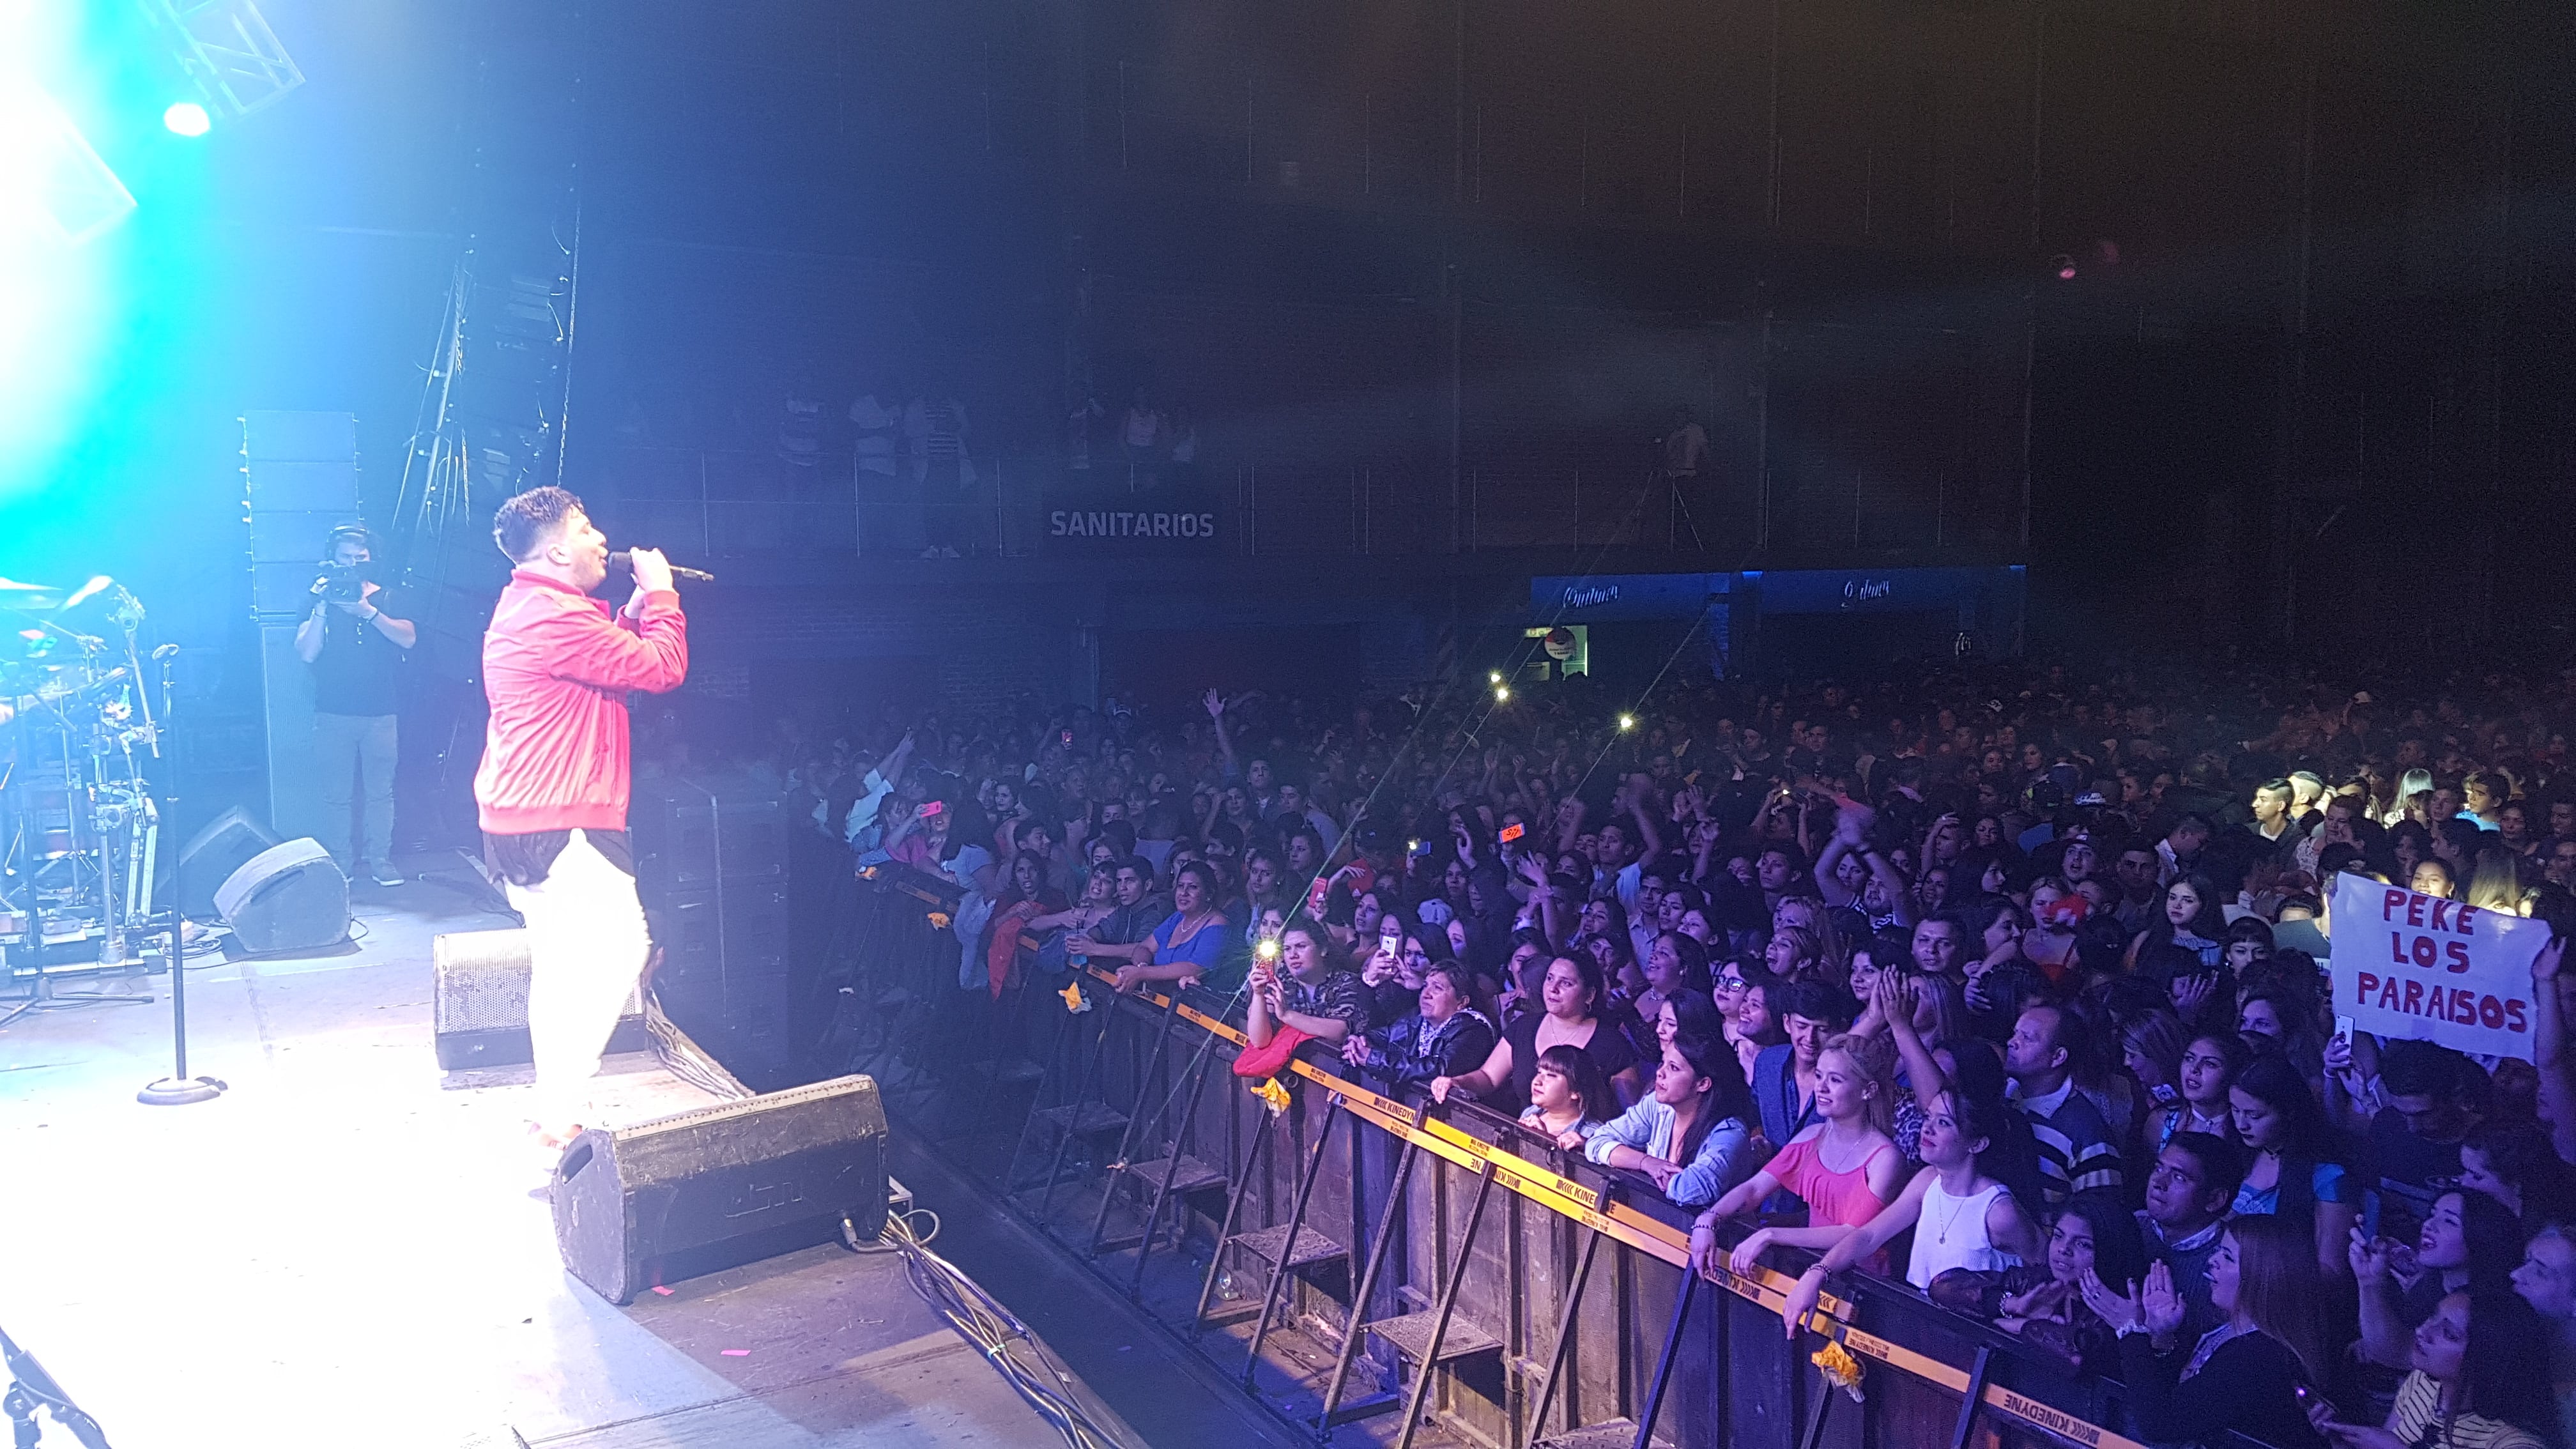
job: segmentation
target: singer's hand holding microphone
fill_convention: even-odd
[[[673,568],[659,549],[640,548],[610,554],[610,564],[613,569],[622,562],[631,570],[637,591],[646,593],[675,590]]]
[[[611,573],[628,573],[633,567],[633,557],[636,552],[650,553],[661,565],[664,570],[659,588],[672,588],[672,579],[684,579],[695,582],[712,583],[716,579],[712,573],[679,565],[669,564],[659,550],[620,550],[608,554],[606,562]]]

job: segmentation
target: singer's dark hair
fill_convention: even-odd
[[[499,548],[515,562],[524,562],[552,543],[564,520],[574,512],[585,511],[580,498],[564,488],[549,485],[523,492],[505,501],[495,513],[494,536]]]

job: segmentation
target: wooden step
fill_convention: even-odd
[[[1310,1228],[1299,1227],[1296,1246],[1285,1266],[1294,1268],[1345,1256],[1348,1249]],[[1285,1224],[1235,1235],[1228,1244],[1242,1249],[1267,1262],[1280,1262],[1280,1251],[1289,1231]]]
[[[1176,1158],[1155,1159],[1127,1164],[1124,1170],[1132,1184],[1147,1192],[1162,1190],[1165,1172],[1173,1173],[1168,1190],[1174,1194],[1190,1194],[1224,1186],[1229,1182],[1226,1174],[1184,1153]]]
[[[1079,1104],[1042,1109],[1033,1115],[1060,1131],[1084,1138],[1124,1130],[1129,1118],[1100,1102],[1087,1102]]]
[[[1425,1311],[1365,1324],[1366,1331],[1382,1339],[1408,1359],[1421,1360],[1429,1341],[1436,1312]],[[1447,1362],[1501,1349],[1504,1342],[1497,1336],[1453,1313],[1440,1345],[1437,1362]]]
[[[1407,1396],[1401,1392],[1383,1391],[1348,1399],[1334,1409],[1326,1428],[1334,1428],[1381,1414],[1401,1411]]]
[[[1637,1425],[1626,1416],[1576,1429],[1568,1433],[1537,1440],[1531,1449],[1629,1449],[1636,1441]],[[1659,1434],[1649,1441],[1658,1449],[1672,1449],[1671,1441]]]

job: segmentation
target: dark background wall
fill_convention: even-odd
[[[1141,382],[1193,406],[1210,467],[1281,547],[1342,537],[1356,469],[1426,543],[1456,542],[1462,505],[1500,528],[1572,506],[1570,478],[1635,476],[1672,402],[1700,409],[1738,522],[1769,509],[1769,546],[1822,557],[1939,544],[2028,558],[2051,618],[2082,632],[2306,639],[2357,647],[2423,612],[2388,565],[2432,551],[2455,586],[2445,628],[2514,632],[2564,590],[2532,587],[2567,471],[2566,18],[2545,8],[2241,3],[1394,5],[984,4],[663,8],[594,32],[590,165],[610,243],[586,302],[600,319],[579,399],[593,416],[640,395],[663,411],[732,406],[755,438],[788,371],[818,365],[841,397],[876,368],[955,378],[986,442],[1038,477],[1060,462],[1061,414],[1088,391],[1115,407]]]

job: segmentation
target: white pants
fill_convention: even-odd
[[[625,1002],[636,986],[649,955],[650,941],[633,880],[601,854],[583,830],[575,830],[544,881],[534,886],[508,885],[510,904],[524,916],[530,952],[529,1023],[536,1082],[534,1118],[551,1129],[571,1124],[601,1125],[592,1109],[589,1089]]]

